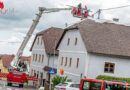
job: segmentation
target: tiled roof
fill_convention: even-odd
[[[3,66],[5,67],[12,66],[10,64],[12,60],[13,60],[15,56],[13,55],[9,55],[5,54],[1,56],[1,59],[3,63]],[[20,60],[21,61],[27,60],[25,59],[29,57],[22,56]]]
[[[6,67],[10,66],[11,61],[12,61],[15,56],[13,55],[9,55],[6,54],[2,55],[1,59],[3,63],[3,66]]]
[[[89,52],[96,53],[106,54],[113,55],[126,56],[130,56],[130,26],[120,25],[121,24],[107,23],[102,23],[96,22],[93,20],[92,20],[89,19],[85,20],[79,23],[73,25],[69,27],[68,28],[68,29],[75,26],[78,26],[79,31],[81,35],[83,41],[87,51]],[[63,36],[67,31],[68,30],[65,30]],[[57,46],[57,48],[60,43],[60,42],[59,42]],[[61,37],[61,40],[60,41],[63,39]]]
[[[43,39],[46,52],[50,54],[53,54],[54,52],[55,47],[53,46],[57,45],[57,43],[61,37],[64,31],[63,29],[59,28],[52,27],[48,29],[40,32],[38,33],[37,34],[34,41],[30,50],[32,51],[33,46],[35,41],[37,37],[37,36],[42,35],[42,37]],[[58,54],[58,52],[59,51],[55,50],[56,54]],[[55,41],[56,41],[56,42],[55,43]]]

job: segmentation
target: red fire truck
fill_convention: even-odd
[[[30,80],[34,82],[34,84],[37,84],[38,78],[34,76],[29,76],[24,73],[15,72],[3,73],[0,72],[0,78],[7,78],[7,84],[8,86],[12,86],[12,84],[17,84],[20,86],[18,87],[23,87],[26,80]]]
[[[9,72],[9,74],[7,76],[7,84],[8,86],[12,86],[12,84],[18,84],[20,86],[18,87],[23,87],[25,81],[27,80],[26,75],[25,73],[21,73],[13,72]]]
[[[90,79],[83,79],[80,85],[80,90],[130,90],[130,84],[120,82],[106,81],[102,80]]]

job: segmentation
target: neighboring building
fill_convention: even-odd
[[[1,73],[8,73],[8,68],[10,65],[10,64],[14,57],[14,55],[9,55],[3,54],[5,55],[1,55],[0,60],[0,69]],[[1,78],[4,80],[6,80],[6,78]]]
[[[59,41],[57,45],[57,49],[59,50],[59,56],[58,61],[59,59],[58,69],[63,68],[65,72],[64,75],[67,75],[69,79],[71,79],[78,82],[80,81],[80,77],[86,76],[88,78],[94,78],[94,79],[99,75],[107,75],[121,77],[125,77],[130,78],[130,69],[129,71],[130,63],[130,27],[128,26],[111,23],[104,22],[104,23],[95,22],[95,21],[87,19],[88,20],[83,20],[82,22],[78,23],[67,28],[64,32],[61,39]],[[79,28],[74,28],[77,26]]]
[[[10,64],[14,57],[14,55],[9,55],[5,54],[1,56],[0,63],[0,69],[2,73],[8,73],[8,68],[10,65]]]
[[[25,57],[26,56],[22,56],[20,59],[20,61],[25,63],[26,64],[30,67],[31,60],[31,56]]]
[[[8,73],[8,68],[12,65],[10,65],[12,60],[14,59],[15,55],[11,55],[3,54],[5,55],[1,55],[0,58],[0,71],[3,73]],[[28,57],[22,56],[20,60],[22,62],[26,62],[28,66],[29,61],[30,62],[29,58],[32,58],[30,56]]]
[[[42,80],[44,79],[49,80],[50,78],[49,73],[49,69],[53,67],[53,68],[57,68],[58,56],[58,51],[56,50],[55,49],[55,46],[61,37],[62,34],[64,30],[59,28],[51,27],[53,28],[50,28],[46,30],[40,32],[36,34],[36,36],[33,42],[32,46],[30,50],[32,51],[31,62],[30,71],[30,75],[34,75],[38,77],[40,79],[38,80]],[[54,53],[54,49],[55,51],[55,55]],[[40,83],[41,85],[41,82]]]

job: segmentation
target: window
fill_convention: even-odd
[[[105,62],[104,71],[105,72],[110,73],[114,73],[114,69],[115,65],[116,64],[112,63]]]
[[[79,85],[81,84],[71,84],[70,87],[75,88],[79,88]]]
[[[35,58],[35,54],[33,54],[33,62]]]
[[[68,38],[67,46],[68,45],[70,44],[70,38]]]
[[[77,40],[78,40],[76,36],[75,41],[75,45],[77,45]]]
[[[71,67],[72,58],[70,58],[69,65]]]
[[[44,60],[44,55],[42,55],[42,64]]]
[[[38,45],[39,43],[39,38],[38,36],[37,43]]]
[[[37,61],[37,53],[36,56],[35,61]]]
[[[42,38],[41,40],[41,46],[42,44]]]
[[[106,85],[105,90],[126,90],[126,87],[125,85],[120,84],[116,84],[106,83]],[[127,90],[130,90],[129,87]]]
[[[66,56],[65,65],[66,67],[67,65],[67,58]]]
[[[84,81],[83,84],[83,90],[101,90],[101,83],[99,82],[92,82]]]
[[[39,61],[40,63],[41,56],[40,54],[39,57]]]
[[[77,58],[77,62],[76,66],[78,69],[79,63],[79,58]]]
[[[63,65],[63,57],[61,57],[61,65]]]

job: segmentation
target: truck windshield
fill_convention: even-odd
[[[105,90],[126,90],[126,89],[125,85],[117,84],[113,84],[107,83],[106,86]],[[130,90],[129,88],[128,90]]]
[[[101,90],[101,83],[99,82],[94,82],[84,81],[83,85],[82,89],[83,88],[82,90]]]

